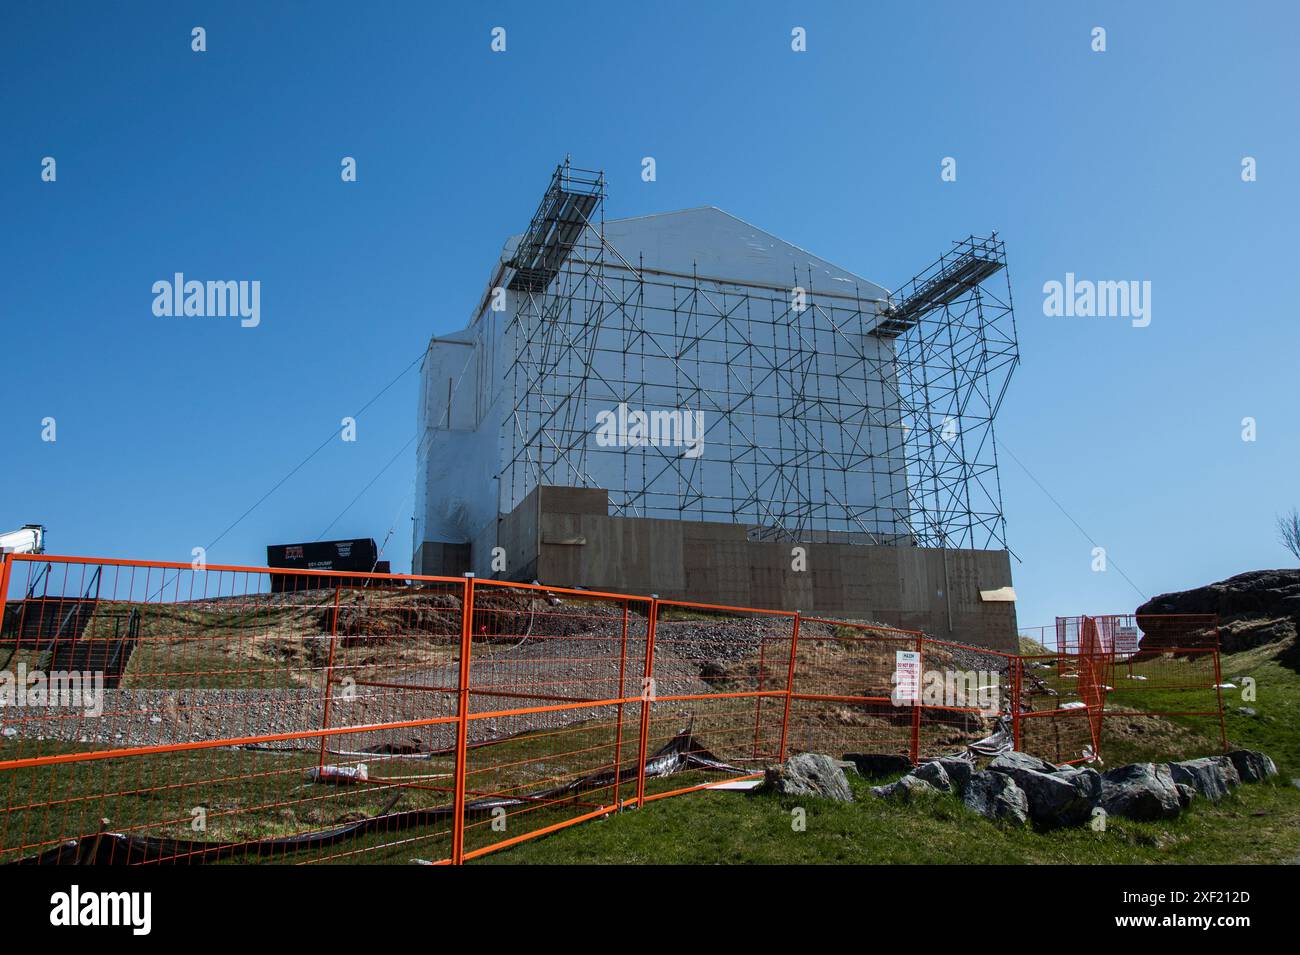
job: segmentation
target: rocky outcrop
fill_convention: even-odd
[[[1277,569],[1242,573],[1222,581],[1186,591],[1162,594],[1146,602],[1137,609],[1137,623],[1143,635],[1139,647],[1143,654],[1175,646],[1186,648],[1189,640],[1198,640],[1198,634],[1187,631],[1185,622],[1174,619],[1161,619],[1164,614],[1217,614],[1221,649],[1227,654],[1294,637],[1300,629],[1300,569]],[[1213,637],[1208,631],[1200,637]]]
[[[1109,771],[1101,775],[1102,788],[1100,804],[1107,814],[1145,821],[1176,817],[1181,809],[1180,795],[1168,765],[1147,762],[1127,765]]]
[[[783,765],[770,767],[765,771],[765,777],[760,790],[784,796],[821,798],[847,802],[853,802],[853,793],[844,772],[831,757],[821,754],[801,753],[786,760]]]

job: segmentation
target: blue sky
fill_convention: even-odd
[[[0,419],[0,528],[43,521],[54,553],[188,560],[191,547],[208,544],[419,354],[430,335],[463,327],[507,235],[523,228],[554,164],[565,156],[607,172],[610,217],[714,204],[881,284],[895,286],[963,235],[997,230],[1007,242],[1023,359],[1000,417],[998,437],[1109,555],[1109,570],[1092,572],[1092,545],[1013,461],[1003,459],[1002,477],[1022,625],[1049,623],[1055,614],[1130,611],[1146,595],[1289,562],[1273,531],[1274,514],[1300,503],[1296,384],[1300,125],[1297,121],[1296,7],[1280,4],[1026,4],[484,4],[466,12],[435,4],[6,4],[0,16],[0,350],[8,382]],[[331,442],[208,553],[211,562],[262,563],[265,543],[314,539],[414,434],[416,374],[407,374],[359,418],[356,443]],[[151,283],[174,274],[261,280],[262,325],[153,316]],[[413,451],[405,452],[328,535],[386,537],[395,569],[409,568]],[[1151,322],[1044,316],[1042,285],[1068,272],[1091,279],[1151,281]],[[358,182],[340,182],[341,157],[357,158]],[[808,52],[790,51],[791,27],[807,28]],[[492,27],[507,28],[507,53],[490,52]],[[190,51],[191,27],[207,29],[207,53]],[[657,182],[640,181],[641,157],[657,158]],[[940,181],[942,157],[957,158],[957,182]],[[57,182],[41,182],[42,157],[57,159]],[[1092,52],[1092,27],[1107,29],[1107,52]],[[57,419],[57,442],[41,441],[41,419]],[[1256,157],[1258,181],[1241,181],[1244,156]],[[1257,441],[1241,440],[1245,416],[1257,419]]]

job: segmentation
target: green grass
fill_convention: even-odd
[[[115,760],[100,760],[6,771],[0,777],[4,797],[0,824],[5,840],[0,862],[8,862],[54,846],[61,839],[94,834],[106,818],[108,830],[203,841],[247,841],[325,829],[380,812],[393,795],[393,789],[373,786],[341,787],[307,784],[303,774],[318,763],[319,753],[309,748],[303,751],[273,753],[244,750],[207,749]],[[406,834],[421,841],[414,846],[380,846],[395,839],[379,833],[319,852],[327,856],[358,849],[373,849],[374,861],[406,861],[409,857],[447,854],[451,840],[445,826],[429,826]],[[85,751],[90,747],[47,741],[10,741],[0,753],[4,759]],[[444,771],[450,761],[386,762],[379,771],[389,776]],[[448,800],[443,793],[404,788],[398,810],[437,805]],[[196,809],[205,813],[206,829],[192,829]],[[290,862],[311,858],[309,852],[287,857]],[[328,756],[330,762],[353,762]]]
[[[498,864],[648,863],[857,864],[1004,864],[1045,863],[1092,864],[1258,864],[1300,862],[1300,790],[1289,781],[1300,776],[1300,675],[1278,664],[1276,657],[1284,647],[1273,645],[1222,658],[1222,677],[1239,688],[1223,691],[1227,735],[1231,747],[1262,750],[1274,758],[1281,775],[1269,783],[1243,786],[1219,804],[1198,801],[1175,820],[1145,824],[1112,817],[1104,834],[1085,828],[1044,833],[990,822],[967,810],[954,796],[943,796],[906,807],[871,798],[866,791],[873,782],[850,778],[858,801],[848,805],[817,800],[796,801],[732,792],[703,792],[657,801],[639,810],[584,824],[484,857],[483,861]],[[1124,717],[1107,717],[1113,731],[1102,737],[1106,767],[1146,759],[1161,760],[1210,754],[1219,750],[1219,721],[1213,716],[1163,716],[1138,734],[1115,724]],[[1136,685],[1116,694],[1139,710],[1187,709],[1185,692],[1146,688]],[[1242,676],[1255,678],[1257,700],[1241,701]],[[793,831],[791,810],[802,806],[807,812],[806,832]],[[1154,661],[1134,669],[1153,675],[1163,663]],[[1256,709],[1255,717],[1239,713],[1239,705]]]
[[[1248,786],[1217,805],[1204,803],[1165,823],[1140,823],[1112,818],[1105,833],[1082,828],[1044,833],[989,822],[966,809],[955,796],[945,795],[905,807],[870,797],[867,780],[852,779],[856,802],[848,804],[809,799],[802,801],[732,792],[696,793],[650,803],[646,808],[582,824],[483,858],[483,862],[499,864],[737,864],[994,864],[1067,863],[1071,864],[1288,863],[1300,858],[1300,790],[1285,784]],[[792,822],[795,808],[806,809],[806,831],[793,831]]]
[[[1224,726],[1230,748],[1266,751],[1275,761],[1283,777],[1300,777],[1300,675],[1278,663],[1277,657],[1286,645],[1273,644],[1221,658],[1222,679],[1237,688],[1223,690]],[[1160,732],[1131,734],[1125,731],[1122,715],[1108,716],[1102,751],[1108,766],[1141,760],[1193,757],[1217,751],[1221,744],[1218,717],[1213,715],[1170,715],[1159,719],[1180,731],[1181,739],[1175,740]],[[1139,683],[1126,684],[1117,680],[1121,684],[1108,700],[1108,710],[1126,707],[1147,712],[1186,709],[1215,709],[1214,691],[1189,692],[1170,689],[1143,689]],[[1257,699],[1251,701],[1241,699],[1246,676],[1255,680]],[[1159,661],[1134,667],[1136,672],[1150,671],[1164,664]],[[1255,710],[1254,717],[1240,712],[1241,706]]]
[[[324,830],[379,813],[450,806],[455,762],[451,753],[411,761],[326,754],[327,763],[346,765],[367,762],[371,778],[425,777],[408,786],[367,785],[342,787],[307,783],[305,773],[320,761],[318,744],[308,740],[298,750],[274,752],[215,748],[7,770],[0,774],[0,864],[35,854],[69,838],[93,835],[105,819],[107,830],[212,842],[243,842]],[[467,796],[526,794],[611,767],[616,736],[614,720],[601,719],[504,738],[468,751]],[[450,822],[442,820],[399,832],[379,832],[332,846],[283,856],[269,861],[388,862],[451,857]],[[615,801],[612,785],[548,803],[513,807],[507,811],[505,833],[493,830],[491,817],[468,815],[464,847],[469,852],[526,832],[556,824]],[[43,740],[0,738],[0,761],[91,751],[95,746]],[[639,705],[627,705],[619,757],[622,769],[637,765]],[[715,781],[718,774],[694,771],[646,781],[650,794]],[[683,727],[679,716],[664,715],[651,719],[651,753]],[[628,801],[635,793],[635,778],[621,782],[617,798]],[[191,827],[196,808],[206,813],[206,829],[196,832]],[[350,748],[351,736],[332,739],[330,749]]]
[[[1275,759],[1284,777],[1300,777],[1300,675],[1277,662],[1277,647],[1262,647],[1224,658],[1222,666],[1223,679],[1238,685],[1236,690],[1224,690],[1225,719],[1229,741],[1234,747],[1263,750]],[[1242,677],[1252,677],[1256,682],[1256,700],[1242,700]],[[1252,717],[1239,713],[1239,706],[1254,709],[1257,715]]]
[[[1258,700],[1242,702],[1239,690],[1224,690],[1227,730],[1233,746],[1264,750],[1275,758],[1283,775],[1276,783],[1244,787],[1221,804],[1198,803],[1174,821],[1141,824],[1112,818],[1107,831],[1075,830],[1046,833],[990,823],[965,809],[955,797],[945,796],[902,807],[868,797],[867,782],[854,777],[855,804],[792,801],[734,792],[701,792],[664,799],[484,856],[479,862],[506,863],[1274,863],[1300,860],[1300,790],[1288,784],[1300,769],[1300,676],[1276,663],[1276,645],[1223,659],[1223,679],[1236,683],[1249,676],[1257,682]],[[0,773],[0,807],[31,807],[0,816],[7,861],[60,838],[93,833],[106,816],[112,829],[212,840],[256,839],[325,828],[383,811],[395,790],[381,786],[342,788],[306,785],[302,773],[319,759],[312,745],[305,752],[286,754],[215,749]],[[525,792],[598,769],[613,759],[613,725],[606,719],[508,738],[469,752],[469,785],[482,792]],[[1146,758],[1204,755],[1218,749],[1218,717],[1173,716],[1145,722],[1112,715],[1102,749],[1108,767]],[[436,824],[400,833],[379,833],[316,853],[288,856],[284,861],[380,861],[404,863],[414,858],[445,858],[451,850],[447,824]],[[611,800],[607,789],[566,803],[513,810],[504,833],[494,832],[486,819],[470,820],[465,843],[469,851],[568,819]],[[1114,699],[1148,711],[1172,708],[1183,699],[1177,691],[1125,680]],[[448,774],[453,761],[442,756],[427,761],[368,760],[373,775]],[[447,804],[446,779],[402,789],[396,811]],[[0,759],[89,748],[45,741],[0,739]],[[620,765],[636,764],[638,706],[626,712]],[[651,793],[702,783],[718,777],[694,772],[646,782]],[[680,715],[666,712],[653,718],[651,751],[684,725]],[[695,725],[705,744],[735,716],[726,708]],[[191,810],[199,806],[209,813],[206,833],[190,832]],[[796,807],[807,811],[807,831],[796,832],[790,824]],[[1137,665],[1154,676],[1167,661]],[[623,783],[619,795],[630,798],[635,784]],[[1243,704],[1255,708],[1255,717],[1237,712]]]

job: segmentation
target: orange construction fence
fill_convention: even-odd
[[[1174,659],[1211,664],[1218,685],[1218,646],[1178,647],[1178,630],[1147,658],[1114,650],[1128,623],[1118,618],[1082,618],[1073,651],[1025,656],[931,639],[923,634],[782,612],[476,579],[8,554],[0,565],[0,862],[425,862],[458,864],[562,828],[673,795],[753,780],[791,752],[892,753],[912,761],[973,748],[1025,748],[1061,762],[1093,757],[1121,675],[1203,691]]]

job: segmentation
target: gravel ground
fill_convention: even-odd
[[[572,699],[608,699],[619,695],[619,666],[623,665],[623,696],[639,696],[644,654],[644,618],[633,617],[625,654],[619,632],[623,610],[612,604],[569,603],[554,608],[540,600],[528,600],[526,611],[513,607],[487,619],[500,639],[478,645],[471,669],[473,687],[483,692],[471,696],[471,712],[481,713],[561,704]],[[105,691],[102,715],[89,717],[75,710],[25,707],[0,707],[0,755],[5,739],[47,739],[114,747],[133,747],[303,732],[323,726],[325,700],[320,687],[247,689],[133,687],[129,686]],[[787,652],[791,620],[783,616],[743,615],[727,618],[674,619],[668,614],[657,624],[655,677],[658,696],[716,692],[702,672],[717,682],[719,672],[732,679],[726,689],[751,689],[761,645],[779,655]],[[416,687],[456,687],[459,665],[453,660],[439,666],[389,665],[379,656],[355,672],[396,686],[357,686],[349,693],[336,684],[330,702],[330,727],[370,725],[429,719],[454,713],[455,694]],[[471,743],[615,717],[615,706],[490,717],[471,721]],[[455,724],[363,732],[330,738],[329,749],[354,751],[385,747],[423,752],[442,750],[454,744]],[[1005,670],[1005,659],[973,648],[945,647],[951,665],[974,670]],[[270,749],[315,748],[315,739],[262,743]],[[807,636],[831,636],[835,627],[809,623]],[[529,634],[511,647],[504,636],[514,630]],[[284,595],[284,604],[301,603],[307,595]],[[304,665],[305,683],[320,672]],[[323,639],[317,634],[299,634],[297,640]]]
[[[96,717],[76,710],[35,707],[0,708],[0,731],[5,738],[48,739],[116,747],[132,747],[302,732],[321,728],[325,702],[320,689],[152,689],[131,687],[104,691],[103,712]],[[491,651],[473,659],[472,686],[484,692],[471,697],[471,713],[556,705],[567,699],[606,699],[618,696],[621,641],[596,637],[532,638],[512,649]],[[357,726],[429,719],[454,713],[454,693],[429,691],[418,687],[456,687],[460,665],[454,663],[388,677],[391,687],[355,686],[350,693],[336,685],[330,703],[330,727]],[[471,721],[471,743],[616,715],[616,707],[593,708],[484,718]],[[385,745],[431,751],[454,744],[454,723],[364,732],[331,738],[330,749],[358,750]],[[711,687],[699,678],[700,664],[682,659],[667,646],[657,655],[656,690],[659,695],[709,693]],[[624,669],[624,696],[640,695],[643,645],[631,647]],[[314,747],[315,741],[298,739],[262,744],[271,749]]]

